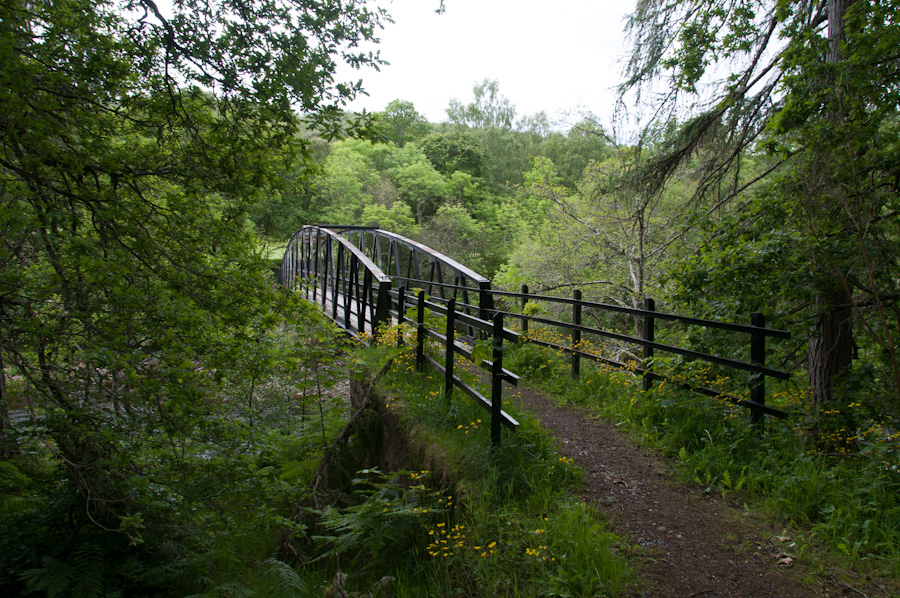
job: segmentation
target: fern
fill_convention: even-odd
[[[30,592],[44,592],[48,598],[54,598],[65,595],[74,576],[72,569],[68,564],[52,557],[44,557],[41,561],[43,566],[25,571],[21,576]]]
[[[25,571],[21,576],[29,591],[43,593],[49,598],[68,596],[75,598],[118,598],[121,594],[117,591],[107,591],[106,587],[108,583],[104,573],[104,553],[95,543],[84,543],[72,553],[71,564],[53,557],[44,557],[41,562],[43,566]]]
[[[407,491],[400,482],[403,472],[398,472],[385,481],[376,481],[365,478],[353,480],[357,484],[356,495],[366,499],[361,503],[342,510],[330,507],[322,511],[322,523],[333,535],[315,537],[330,548],[322,551],[322,556],[336,553],[350,555],[355,561],[366,559],[362,569],[377,568],[380,554],[385,546],[390,546],[393,555],[413,548],[417,533],[424,526],[423,512],[430,512],[435,517],[444,511],[438,500],[440,492],[425,491],[424,486],[417,486]],[[368,473],[380,473],[371,469]]]
[[[107,596],[104,590],[103,559],[102,551],[95,544],[89,543],[79,547],[73,556],[73,567],[76,574],[71,591],[72,598],[103,598]]]
[[[266,569],[263,579],[263,591],[261,595],[274,598],[291,598],[305,592],[305,585],[300,577],[295,570],[286,563],[274,558],[270,558],[263,562]]]

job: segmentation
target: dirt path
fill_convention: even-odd
[[[558,441],[560,452],[574,460],[585,472],[584,499],[597,503],[611,520],[615,531],[631,544],[643,547],[637,560],[640,575],[648,582],[636,596],[676,598],[787,598],[839,596],[843,593],[836,588],[803,586],[788,565],[778,562],[791,541],[778,539],[782,531],[770,528],[742,510],[674,481],[664,460],[639,448],[613,426],[600,420],[586,418],[579,410],[558,406],[528,387],[521,387],[518,394],[522,403]]]

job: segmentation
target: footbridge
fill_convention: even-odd
[[[414,319],[419,370],[429,363],[446,376],[445,392],[448,397],[457,387],[492,412],[492,439],[499,442],[499,424],[514,428],[518,423],[499,409],[500,383],[516,384],[518,377],[502,367],[503,343],[520,341],[520,333],[503,327],[504,316],[517,322],[525,340],[570,355],[572,375],[578,378],[582,358],[629,371],[642,378],[645,391],[656,381],[665,381],[714,398],[748,408],[753,422],[762,425],[765,416],[788,417],[786,412],[766,404],[766,379],[788,380],[791,374],[766,364],[766,339],[790,339],[790,332],[767,327],[765,317],[759,313],[749,314],[749,323],[723,322],[657,311],[653,299],[645,298],[641,307],[607,304],[583,300],[581,290],[575,289],[571,297],[532,294],[524,284],[520,292],[494,290],[487,278],[433,249],[405,237],[369,226],[305,226],[290,239],[279,272],[279,283],[302,294],[307,300],[320,304],[325,314],[354,336],[377,336],[382,327]],[[679,374],[661,372],[658,366],[661,353],[676,356],[683,361],[700,361],[727,373],[717,379],[730,380],[729,387],[683,379]],[[462,356],[491,372],[492,397],[490,401],[453,375],[454,355]],[[726,355],[708,353],[692,345],[680,346],[662,341],[684,342],[685,327],[700,327],[730,336]],[[494,360],[475,358],[472,339],[490,337]],[[442,353],[436,360],[423,351],[425,337],[438,342]],[[529,322],[562,333],[549,337],[529,331]],[[440,330],[426,325],[426,313],[438,315]],[[593,327],[581,322],[583,313],[593,319]],[[609,353],[627,356],[618,360],[609,357]],[[535,301],[540,309],[525,309]]]
[[[403,291],[423,290],[432,300],[445,305],[452,299],[465,314],[488,320],[494,315],[490,280],[435,250],[403,236],[372,227],[350,226],[305,226],[290,238],[278,275],[279,284],[302,294],[307,300],[320,304],[324,312],[339,325],[353,335],[376,335],[379,326],[402,320]]]
[[[503,313],[494,310],[489,280],[445,255],[405,237],[376,228],[353,226],[305,226],[293,236],[288,245],[279,272],[279,284],[303,295],[307,300],[317,303],[330,318],[353,335],[377,337],[383,326],[405,322],[407,307],[415,307],[414,322],[417,370],[423,371],[427,364],[444,375],[445,397],[449,400],[455,388],[459,389],[490,414],[491,443],[500,445],[502,426],[514,430],[520,424],[502,409],[502,383],[516,385],[519,377],[503,367],[503,342],[518,342],[519,334],[503,327]],[[460,355],[490,372],[489,398],[454,374],[454,358]],[[457,340],[457,332],[470,338],[491,336],[492,360],[480,358],[471,344]],[[442,354],[431,356],[426,351],[426,337],[440,344]],[[426,325],[426,312],[440,316],[444,322],[437,327]]]

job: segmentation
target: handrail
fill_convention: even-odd
[[[461,295],[464,303],[469,304],[469,292],[478,294],[478,317],[485,319],[494,306],[490,280],[455,260],[423,244],[403,236],[375,227],[331,225],[329,229],[351,239],[356,236],[356,244],[393,279],[394,287],[413,288],[418,281],[429,295],[436,295],[444,300]],[[453,284],[447,284],[448,275]],[[428,268],[427,277],[423,275]],[[445,291],[452,288],[452,292]]]
[[[581,357],[629,368],[642,376],[645,391],[657,379],[675,380],[653,371],[653,351],[662,351],[750,372],[750,400],[696,386],[693,390],[712,396],[718,396],[750,408],[754,423],[762,423],[764,414],[786,417],[786,413],[765,405],[765,376],[787,380],[789,373],[765,365],[765,338],[791,338],[788,332],[766,327],[762,314],[751,314],[751,325],[716,321],[655,311],[653,300],[645,299],[643,309],[585,301],[578,290],[572,298],[530,294],[524,284],[521,293],[493,290],[489,280],[456,261],[418,242],[385,230],[364,226],[330,225],[326,226],[305,226],[291,238],[279,271],[279,283],[293,287],[301,286],[307,297],[326,306],[329,293],[332,298],[331,318],[352,332],[366,330],[366,316],[373,332],[396,316],[399,324],[404,321],[405,289],[412,295],[415,289],[426,290],[432,301],[425,302],[424,293],[420,293],[419,313],[426,309],[445,316],[452,324],[443,336],[438,330],[427,333],[445,345],[447,394],[461,383],[452,373],[452,354],[470,358],[472,354],[454,341],[452,331],[454,325],[466,328],[472,337],[477,332],[483,339],[492,334],[498,347],[503,341],[518,342],[518,335],[501,325],[497,328],[489,321],[506,316],[521,320],[523,332],[527,332],[529,321],[567,328],[572,333],[571,347],[554,346],[571,354],[573,377],[578,375]],[[721,329],[750,335],[750,363],[661,343],[655,339],[655,322],[661,320]],[[628,366],[582,351],[580,347],[582,333],[598,335],[641,346],[643,354],[641,367]],[[640,319],[642,331],[635,336],[585,326],[581,324],[582,307],[629,315]],[[524,313],[526,301],[545,301],[572,305],[572,322],[563,322]],[[522,314],[494,308],[494,295],[521,300]],[[517,378],[499,365],[492,384]],[[420,354],[427,328],[419,321],[417,335]],[[469,299],[470,293],[478,293],[477,305]],[[338,308],[340,299],[344,302],[341,321]],[[426,356],[418,355],[417,362],[422,367]],[[303,282],[296,284],[298,274]]]
[[[307,299],[318,302],[325,308],[330,296],[332,310],[331,317],[351,333],[358,335],[366,330],[367,320],[374,335],[378,335],[378,327],[389,320],[391,278],[384,273],[366,254],[337,232],[322,227],[306,225],[294,234],[288,244],[279,272],[278,283],[296,290],[301,287]]]

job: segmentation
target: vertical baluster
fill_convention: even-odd
[[[491,370],[491,445],[498,448],[501,443],[502,392],[503,352],[502,342],[503,338],[503,313],[496,313],[493,318],[492,358],[493,362]]]
[[[332,320],[337,321],[337,311],[342,297],[341,288],[341,282],[344,275],[344,258],[343,245],[338,245],[335,275],[332,279]]]
[[[528,327],[529,323],[527,317],[524,316],[528,299],[527,297],[529,292],[528,285],[526,284],[522,284],[521,289],[521,311],[523,315],[521,319],[521,329],[523,334],[528,332]]]
[[[424,346],[425,332],[424,328],[425,314],[425,292],[420,290],[418,294],[418,301],[417,324],[416,331],[417,337],[416,360],[416,368],[418,372],[424,372]]]
[[[401,286],[398,290],[398,301],[397,305],[398,321],[398,329],[397,346],[401,347],[403,343],[403,325],[405,318],[406,288],[405,286]]]
[[[364,332],[367,319],[367,310],[371,304],[370,301],[372,292],[371,285],[371,271],[362,265],[363,269],[362,275],[363,281],[358,293],[358,318],[360,332]],[[375,332],[373,324],[372,329],[373,337]],[[374,322],[373,318],[369,318],[370,323]]]
[[[390,280],[379,281],[378,290],[377,302],[373,324],[376,340],[382,331],[390,327],[391,321],[390,313],[391,301],[390,292],[392,284]]]
[[[325,262],[322,271],[322,295],[321,302],[324,309],[327,299],[327,292],[329,279],[329,275],[334,267],[333,258],[333,244],[329,236],[325,247]]]
[[[315,304],[316,298],[319,270],[319,266],[320,258],[319,260],[320,244],[320,232],[318,228],[316,229],[315,246],[313,256],[314,261],[313,268],[312,300]]]

